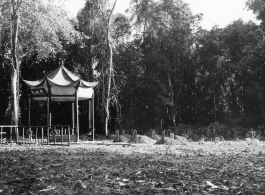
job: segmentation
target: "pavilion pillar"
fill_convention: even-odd
[[[92,131],[92,99],[89,99],[88,102],[88,119],[89,123],[88,126],[89,124],[88,128],[88,132]]]
[[[47,126],[51,126],[51,100],[48,96],[47,101]]]
[[[31,98],[29,98],[28,101],[28,126],[30,126],[31,122]]]
[[[75,128],[75,102],[72,102],[72,128]]]
[[[94,135],[95,131],[94,126],[94,92],[93,90],[92,101],[92,141],[94,141]]]
[[[47,126],[50,126],[50,119],[49,114],[50,116],[49,105],[49,97],[47,97]]]
[[[75,96],[75,109],[76,107],[75,111],[76,110],[75,114],[77,115],[75,117],[76,121],[76,130],[77,142],[79,142],[79,116],[78,101],[78,90],[79,84],[76,89]]]
[[[50,107],[49,112],[50,110],[49,117],[49,126],[51,126],[51,121],[52,123],[51,118],[52,120],[51,111],[51,100],[49,100],[49,109]]]
[[[48,81],[47,82],[47,78],[46,80],[48,88],[48,92],[47,105],[47,126],[51,126],[51,87]]]

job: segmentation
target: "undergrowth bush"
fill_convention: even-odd
[[[181,135],[193,140],[193,141],[197,141],[201,139],[208,140],[213,140],[217,137],[222,137],[227,140],[234,139],[242,139],[246,138],[246,135],[249,131],[249,129],[245,128],[239,126],[234,123],[232,125],[226,124],[228,123],[222,124],[218,122],[213,122],[215,123],[212,123],[208,126],[198,126],[200,125],[195,126],[180,124],[178,126],[178,132],[180,132],[180,136]],[[256,131],[261,132],[261,129]],[[262,133],[258,134],[261,135],[261,134]],[[254,136],[254,134],[251,135]]]
[[[207,140],[213,140],[217,137],[221,137],[227,140],[237,140],[237,139],[241,140],[247,138],[253,139],[257,139],[257,138],[262,140],[265,135],[265,126],[263,125],[256,126],[252,129],[240,126],[239,123],[244,119],[240,118],[230,118],[226,120],[225,119],[224,123],[214,122],[207,126],[198,125],[182,124],[180,122],[177,126],[177,135],[182,136],[194,141],[198,141],[202,139]],[[146,135],[152,138],[152,131],[155,131],[155,135],[161,135],[161,131],[160,127],[155,128],[142,130],[138,129],[137,133],[140,135]],[[169,137],[172,132],[176,133],[170,125],[167,129],[164,129],[167,137]],[[122,130],[127,134],[131,134],[134,129],[129,130]]]
[[[257,131],[254,131],[251,127],[250,131],[247,132],[246,138],[249,138],[255,140],[253,139],[260,140],[260,135],[262,134]]]
[[[215,122],[211,124],[208,127],[208,128],[206,136],[210,138],[213,138],[220,135],[220,136],[224,136],[226,132],[226,130],[225,125],[222,125],[217,122]]]

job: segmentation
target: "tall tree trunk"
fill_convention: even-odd
[[[185,120],[183,121],[187,120],[186,115],[186,105],[185,107],[186,103],[185,88],[185,67],[183,66],[185,66],[182,62],[181,65],[181,85],[182,101],[181,116],[182,120]]]
[[[265,111],[264,113],[265,105],[265,64],[262,64],[262,93],[261,97],[264,97],[260,99],[261,103],[261,106],[263,114],[263,118],[265,119]]]
[[[12,124],[14,125],[18,125],[19,111],[19,104],[18,87],[18,71],[15,69],[13,69],[11,73],[11,80],[12,96]]]
[[[169,70],[167,73],[168,77],[169,89],[170,101],[170,105],[171,115],[173,127],[174,132],[177,133],[176,122],[175,104],[174,103],[174,93],[172,84],[170,75]]]
[[[113,48],[110,31],[110,27],[112,14],[114,9],[116,5],[117,0],[115,0],[115,1],[112,8],[110,13],[108,17],[107,38],[107,43],[109,51],[109,67],[107,83],[107,93],[105,109],[106,113],[105,118],[105,123],[104,127],[105,135],[108,136],[108,124],[110,116],[109,109],[110,100],[111,90],[111,82],[113,75]]]
[[[92,15],[91,13],[92,7],[91,0],[87,0],[87,3],[89,3],[88,16],[87,21],[88,19],[88,34],[89,38],[87,42],[88,42],[88,46],[86,50],[86,56],[84,64],[86,73],[86,77],[87,81],[92,82],[94,81],[93,73],[92,62],[92,43],[91,39],[92,35],[91,20]],[[92,116],[90,110],[91,110],[92,102],[90,99],[87,103],[87,108],[89,117],[89,121],[87,130],[87,134],[90,134],[92,126],[91,127],[92,121]],[[92,130],[93,132],[93,129]]]
[[[19,70],[19,63],[17,57],[17,51],[18,31],[18,22],[19,18],[18,11],[18,1],[16,0],[11,0],[10,10],[11,12],[11,21],[10,25],[11,29],[11,48],[12,64],[11,79],[12,95],[12,99],[13,103],[12,108],[12,124],[14,125],[18,125],[19,111]]]
[[[242,96],[241,101],[241,112],[242,116],[245,116],[245,111],[244,104],[245,102],[244,97],[245,99],[244,90],[244,81],[243,80],[242,85],[241,98]]]
[[[2,44],[2,26],[3,22],[2,19],[3,21],[2,10],[2,6],[0,2],[0,56],[2,56],[2,46],[1,48]]]
[[[105,135],[107,136],[109,132],[108,131],[108,123],[110,115],[109,112],[110,97],[111,85],[111,79],[113,72],[113,65],[112,52],[113,54],[112,48],[112,44],[109,39],[108,41],[109,53],[110,56],[109,61],[109,72],[107,86],[107,91],[106,104],[105,109],[106,109],[105,126]]]
[[[213,92],[214,98],[213,96],[214,102],[213,101],[214,107],[214,121],[216,122],[217,117],[216,114],[217,109],[216,104],[216,96],[215,89],[214,87]]]
[[[93,82],[94,80],[93,75],[92,60],[92,53],[91,49],[92,51],[92,45],[91,47],[92,43],[91,38],[87,41],[89,42],[88,45],[88,54],[89,58],[88,56],[87,71],[87,78],[89,82]]]
[[[91,14],[92,16],[91,12],[92,8],[91,5],[93,5],[89,2],[91,2],[91,0],[88,0],[89,4],[90,3],[88,23],[89,32],[88,36],[90,37],[88,41],[88,55],[87,72],[87,77],[88,81],[92,82],[93,81],[94,81],[93,75],[92,60],[92,43],[91,39],[92,35],[91,20]]]

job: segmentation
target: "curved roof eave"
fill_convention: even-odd
[[[83,80],[76,76],[63,66],[61,66],[53,71],[43,78],[37,81],[33,81],[23,80],[30,88],[35,87],[47,86],[48,84],[51,86],[71,87],[79,87],[77,86],[88,88],[93,88],[97,86],[98,84],[98,82],[88,82]],[[46,81],[47,83],[44,82]]]

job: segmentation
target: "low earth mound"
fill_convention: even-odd
[[[156,140],[154,140],[144,135],[137,135],[137,143],[144,144],[155,144]],[[131,135],[127,134],[123,134],[125,135],[120,135],[120,139],[118,141],[115,137],[114,142],[128,142],[133,143]]]
[[[176,140],[166,137],[163,139],[165,140],[161,139],[154,144],[160,144],[163,145],[161,144],[166,145],[186,145],[186,143],[182,141]]]
[[[92,141],[92,135],[90,134],[86,135],[88,134],[83,134],[79,136],[81,142],[82,141]],[[106,140],[106,137],[102,135],[96,134],[94,136],[94,140],[99,141]]]
[[[186,137],[175,135],[174,138],[175,140],[185,143],[189,142],[189,141]]]
[[[151,138],[146,136],[138,135],[138,143],[147,144],[155,144],[156,142],[157,141]]]
[[[127,134],[124,134],[119,136],[120,138],[121,139],[117,140],[115,135],[114,134],[115,138],[114,136],[114,142],[129,142],[131,139],[131,135]]]
[[[155,136],[155,140],[159,140],[163,137],[160,135],[156,134]]]

